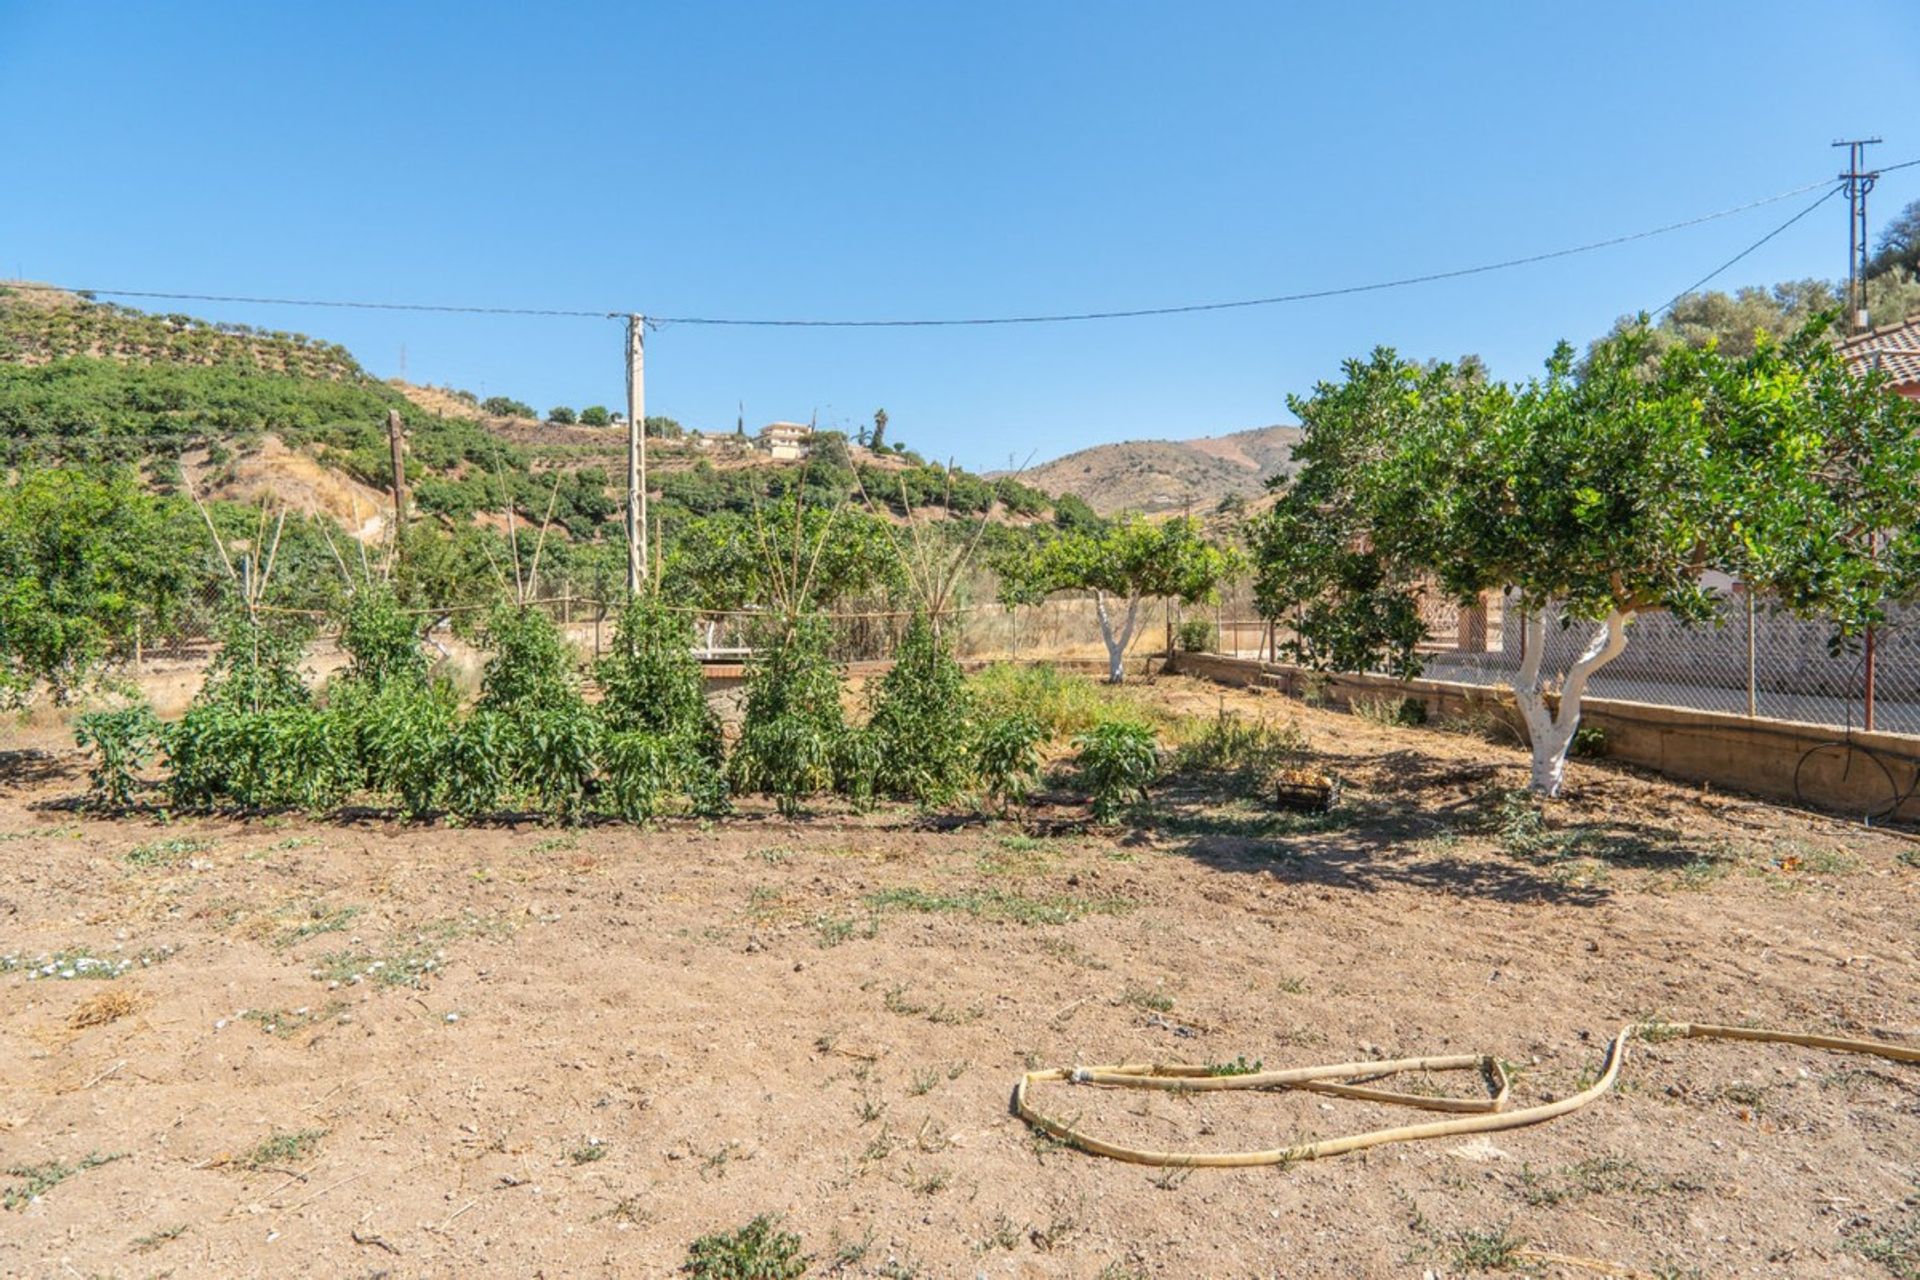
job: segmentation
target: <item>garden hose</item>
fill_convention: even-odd
[[[1014,1092],[1015,1111],[1022,1119],[1059,1142],[1092,1154],[1136,1164],[1198,1168],[1284,1165],[1342,1154],[1385,1144],[1512,1129],[1541,1123],[1583,1108],[1614,1087],[1632,1039],[1702,1038],[1777,1043],[1874,1056],[1901,1062],[1920,1063],[1920,1048],[1869,1040],[1699,1023],[1650,1022],[1625,1025],[1606,1047],[1601,1073],[1593,1085],[1559,1100],[1507,1111],[1509,1080],[1501,1061],[1489,1055],[1460,1055],[1353,1062],[1282,1070],[1226,1073],[1217,1068],[1172,1064],[1135,1063],[1081,1068],[1054,1068],[1025,1072]],[[1029,1099],[1029,1087],[1037,1081],[1176,1092],[1297,1089],[1425,1110],[1474,1113],[1458,1118],[1377,1130],[1265,1150],[1230,1152],[1157,1151],[1109,1142],[1036,1110]],[[1409,1071],[1442,1071],[1478,1069],[1490,1088],[1487,1098],[1448,1098],[1370,1088],[1365,1082]]]

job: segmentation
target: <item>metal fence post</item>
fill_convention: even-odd
[[[1747,696],[1747,715],[1751,718],[1757,718],[1757,675],[1756,604],[1750,584],[1744,584],[1744,592],[1746,599],[1746,630],[1747,652],[1746,656]]]
[[[1870,625],[1865,630],[1864,671],[1863,728],[1870,732],[1875,729],[1876,661],[1876,629]]]

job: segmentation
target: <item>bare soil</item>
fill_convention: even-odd
[[[1385,1055],[1487,1051],[1515,1065],[1517,1104],[1564,1096],[1591,1078],[1610,1034],[1645,1014],[1920,1042],[1914,843],[1807,814],[1579,763],[1545,833],[1502,832],[1491,790],[1525,777],[1519,752],[1455,732],[1396,727],[1176,678],[1150,692],[1175,711],[1293,718],[1349,791],[1333,816],[1289,819],[1168,784],[1149,823],[1098,831],[1064,798],[1022,823],[928,821],[909,811],[585,828],[411,826],[385,820],[99,818],[80,811],[80,757],[16,751],[0,765],[0,1198],[0,1275],[670,1275],[696,1238],[777,1213],[813,1257],[811,1276],[1451,1276],[1505,1269],[1560,1276],[1888,1276],[1920,1266],[1920,1072],[1893,1064],[1786,1047],[1669,1040],[1637,1050],[1616,1093],[1567,1119],[1483,1138],[1400,1145],[1288,1168],[1168,1174],[1046,1144],[1008,1111],[1011,1086],[1028,1066],[1143,1060],[1292,1065]],[[1118,1140],[1200,1149],[1265,1147],[1407,1121],[1407,1112],[1308,1094],[1139,1095],[1057,1085],[1043,1101]],[[106,959],[121,976],[89,979],[75,948]]]

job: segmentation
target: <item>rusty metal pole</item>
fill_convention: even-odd
[[[1875,728],[1876,661],[1876,629],[1870,625],[1865,631],[1863,729],[1872,732]]]

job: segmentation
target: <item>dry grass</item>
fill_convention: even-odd
[[[77,1030],[107,1025],[139,1011],[144,1005],[142,998],[126,990],[107,990],[90,997],[80,1003],[67,1018],[68,1026]]]

